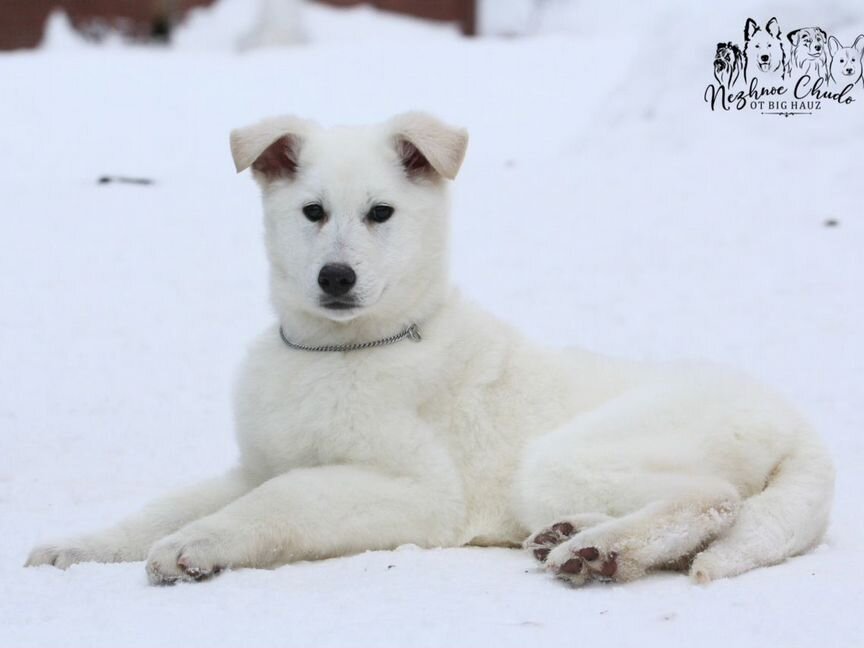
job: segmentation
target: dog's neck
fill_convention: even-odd
[[[344,322],[333,321],[316,314],[297,310],[287,310],[277,313],[284,334],[294,343],[306,346],[339,345],[359,344],[382,339],[400,333],[413,324],[417,325],[422,335],[423,325],[431,321],[442,307],[453,290],[448,281],[431,282],[425,289],[417,292],[413,303],[404,304],[397,313],[373,311],[367,315],[361,315],[354,319]]]

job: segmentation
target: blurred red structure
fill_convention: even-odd
[[[0,0],[0,50],[36,47],[41,40],[46,20],[52,9],[61,8],[68,14],[75,28],[86,35],[97,38],[107,30],[116,30],[133,39],[145,41],[167,40],[172,26],[180,22],[192,7],[211,5],[216,0]],[[346,7],[361,4],[369,4],[381,9],[438,21],[457,22],[465,34],[472,35],[476,32],[476,0],[317,0],[332,6]]]
[[[380,9],[438,21],[458,22],[464,35],[476,35],[476,8],[477,0],[318,0],[327,4],[335,6],[352,6],[360,4],[370,4]]]
[[[131,38],[142,40],[165,40],[172,25],[178,23],[191,7],[211,5],[214,0],[3,0],[0,4],[0,49],[12,49],[34,47],[40,42],[48,15],[54,8],[61,8],[67,13],[76,29],[87,35],[97,37],[107,29],[114,29]]]

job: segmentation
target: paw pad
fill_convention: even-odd
[[[618,553],[614,551],[602,552],[596,547],[590,546],[580,548],[574,552],[572,557],[553,569],[554,573],[560,578],[580,584],[590,580],[612,581],[618,569],[617,559]]]
[[[186,556],[181,556],[177,561],[178,568],[189,578],[195,581],[204,580],[220,572],[222,568],[215,566],[212,568],[205,568],[194,564],[192,560]]]
[[[529,538],[525,543],[525,547],[532,550],[533,555],[539,562],[544,562],[552,549],[575,534],[577,530],[574,525],[568,522],[558,522],[547,528],[540,531]]]

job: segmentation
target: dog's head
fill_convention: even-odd
[[[795,51],[799,59],[811,58],[812,59],[822,59],[826,57],[827,42],[828,38],[827,34],[823,29],[817,27],[813,28],[801,28],[788,33],[787,38]]]
[[[731,42],[725,43],[718,43],[715,54],[714,65],[715,75],[721,75],[735,70],[741,57],[741,53],[739,47]]]
[[[744,31],[745,41],[745,54],[749,64],[764,73],[774,72],[782,69],[785,65],[785,51],[777,18],[771,18],[766,24],[764,28],[760,28],[753,19],[749,18],[746,22]]]
[[[273,303],[280,315],[303,313],[303,317],[342,322],[364,317],[387,317],[395,325],[412,315],[410,309],[419,307],[417,302],[446,287],[448,223],[447,181],[456,177],[467,147],[467,133],[422,113],[406,113],[377,126],[326,128],[295,117],[274,118],[231,132],[231,149],[238,172],[250,167],[262,190]]]
[[[864,35],[859,35],[851,47],[843,47],[836,37],[831,36],[828,41],[828,47],[831,58],[830,69],[832,78],[836,81],[842,83],[855,83],[862,75],[862,57],[864,57]]]

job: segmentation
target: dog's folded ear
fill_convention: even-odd
[[[264,120],[251,126],[233,130],[230,135],[230,144],[235,167],[238,173],[251,166],[253,171],[263,179],[270,180],[282,177],[292,177],[297,169],[299,152],[305,135],[315,126],[313,122],[290,116],[284,116]]]
[[[389,123],[395,148],[404,169],[409,178],[418,178],[436,174],[451,181],[455,178],[463,162],[468,142],[468,132],[464,129],[450,126],[431,116],[420,112],[410,112],[393,117]]]
[[[797,46],[800,38],[800,28],[795,30],[787,33],[787,38],[793,45]]]

